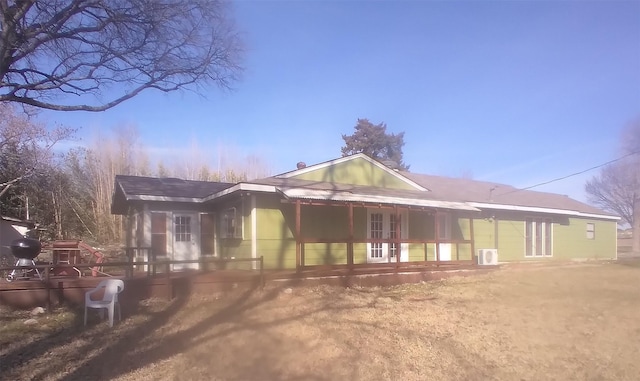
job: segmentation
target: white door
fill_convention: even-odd
[[[173,219],[173,260],[194,260],[198,259],[198,245],[197,238],[198,224],[197,215],[193,214],[174,214]],[[173,264],[173,270],[194,269],[198,269],[198,263],[189,263],[187,264]]]
[[[408,220],[406,211],[400,214],[400,219],[398,222],[394,213],[387,210],[369,209],[367,223],[367,238],[378,240],[391,240],[397,238],[399,233],[401,238],[407,239],[408,235]],[[367,244],[367,263],[382,263],[395,262],[398,248],[396,243],[382,242],[371,242]],[[408,261],[408,243],[400,243],[400,261],[404,262]]]

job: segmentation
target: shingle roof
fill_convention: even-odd
[[[298,188],[317,191],[322,190],[371,196],[378,196],[451,202],[484,204],[480,208],[491,208],[491,204],[495,204],[497,209],[502,209],[504,205],[513,206],[558,209],[605,216],[615,215],[562,195],[528,190],[520,190],[509,185],[461,178],[454,178],[405,172],[400,172],[403,176],[430,191],[388,189],[379,187],[361,186],[304,180],[295,178],[270,177],[249,182],[249,184],[266,185],[276,187],[282,190]],[[166,198],[179,199],[183,201],[200,200],[234,186],[236,184],[230,183],[184,180],[175,178],[159,178],[117,175],[116,180],[116,194],[112,207],[114,211],[124,212],[120,200]]]
[[[510,185],[459,178],[455,178],[402,172],[403,175],[432,191],[435,196],[454,201],[471,202],[491,204],[510,205],[571,210],[586,213],[608,215],[614,215],[564,195],[527,190],[520,190]]]
[[[117,175],[115,179],[116,186],[120,186],[125,195],[138,195],[164,197],[195,198],[203,198],[234,185],[233,183],[214,182],[186,180],[175,178],[157,178],[137,176],[133,176]]]

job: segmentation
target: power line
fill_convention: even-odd
[[[633,155],[640,153],[640,151],[635,151],[620,157],[604,163],[587,169],[564,176],[547,181],[540,183],[527,187],[510,191],[501,194],[499,195],[504,195],[530,189],[562,180],[585,173],[608,165],[617,162],[626,158]]]

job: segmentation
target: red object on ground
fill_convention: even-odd
[[[79,269],[70,267],[56,268],[55,265],[59,264],[72,265],[80,263],[81,255],[80,257],[81,250],[84,250],[96,257],[95,265],[91,269],[91,275],[95,277],[98,276],[100,266],[98,265],[104,262],[104,256],[100,251],[80,240],[60,240],[52,242],[51,247],[54,253],[54,265],[53,272],[57,275],[74,275],[74,270],[80,277],[82,273]]]
[[[86,250],[96,257],[96,264],[100,264],[104,262],[104,257],[102,253],[96,249],[90,246],[82,241],[79,241],[78,245],[80,249],[81,248]],[[92,268],[92,276],[95,277],[98,275],[99,269],[100,266],[95,266],[93,267]]]

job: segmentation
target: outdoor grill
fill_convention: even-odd
[[[14,240],[11,243],[10,248],[14,257],[17,259],[15,266],[30,267],[32,268],[14,269],[8,276],[6,281],[10,281],[14,280],[19,272],[24,276],[33,269],[42,281],[42,277],[36,266],[34,259],[39,255],[42,247],[39,240],[25,237]]]
[[[40,241],[36,239],[23,237],[12,241],[10,247],[13,254],[15,258],[21,259],[32,260],[36,258],[39,254],[42,247]]]

